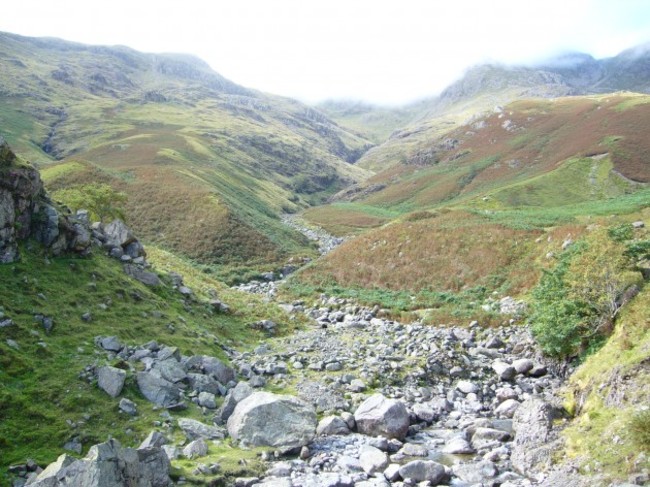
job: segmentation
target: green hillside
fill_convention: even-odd
[[[0,127],[13,148],[43,168],[63,160],[65,167],[46,170],[46,178],[52,189],[102,180],[128,194],[127,215],[132,226],[146,239],[208,263],[242,266],[261,262],[282,264],[289,256],[311,252],[302,236],[281,225],[278,214],[292,212],[320,201],[350,183],[365,178],[366,172],[351,164],[373,143],[338,126],[322,113],[292,100],[245,89],[223,78],[198,59],[189,56],[143,54],[124,47],[93,47],[52,39],[34,39],[0,33],[0,59],[3,65],[0,98]],[[203,228],[198,238],[192,226]]]

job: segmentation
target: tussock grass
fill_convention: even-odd
[[[94,336],[116,335],[121,341],[130,345],[139,345],[151,340],[179,347],[183,355],[206,354],[225,358],[221,345],[251,348],[264,336],[247,325],[262,318],[276,320],[282,333],[302,325],[300,320],[292,321],[279,309],[258,299],[230,290],[209,276],[195,270],[190,263],[177,259],[171,254],[152,248],[151,257],[162,270],[173,270],[184,274],[186,281],[196,292],[199,301],[186,305],[178,293],[167,286],[149,288],[127,277],[117,261],[98,255],[87,258],[45,258],[35,245],[32,250],[23,249],[21,262],[0,267],[0,304],[3,313],[14,321],[15,325],[1,330],[0,351],[0,471],[4,474],[6,466],[32,458],[40,464],[51,462],[61,453],[63,444],[72,437],[78,436],[86,448],[111,436],[128,446],[137,445],[149,432],[161,415],[139,393],[131,373],[122,396],[133,400],[138,406],[138,415],[132,418],[118,412],[118,399],[111,399],[95,385],[78,378],[85,366],[106,363],[105,355],[94,346]],[[216,296],[231,306],[232,314],[216,314],[204,299]],[[34,318],[37,313],[54,318],[54,328],[49,336]],[[208,421],[191,403],[189,409],[181,414]],[[7,339],[15,340],[20,348],[16,351],[6,343]],[[92,320],[85,323],[80,316],[86,312],[91,312]]]

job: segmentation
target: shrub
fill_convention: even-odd
[[[617,242],[623,242],[629,240],[633,238],[633,229],[631,225],[627,223],[625,223],[612,227],[608,228],[608,236],[613,240]]]
[[[632,438],[642,449],[646,449],[650,448],[650,410],[647,409],[634,415],[631,420],[629,428]]]
[[[114,190],[110,185],[101,183],[92,183],[90,184],[80,185],[69,188],[56,191],[53,195],[56,199],[68,206],[74,211],[84,209],[89,210],[91,219],[102,221],[108,221],[117,218],[124,219],[124,213],[122,208],[127,199],[126,194]]]

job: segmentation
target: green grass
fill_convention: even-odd
[[[61,453],[63,444],[73,436],[79,436],[86,448],[111,436],[128,446],[137,445],[152,428],[160,413],[140,396],[131,373],[122,396],[137,402],[139,414],[134,419],[118,413],[118,400],[110,398],[96,386],[78,378],[86,365],[105,363],[104,354],[98,353],[93,341],[96,335],[115,335],[129,345],[143,344],[150,340],[179,347],[183,355],[206,354],[225,358],[220,344],[245,348],[254,346],[263,335],[250,329],[248,323],[269,317],[279,324],[281,332],[290,331],[302,323],[292,321],[280,310],[260,299],[239,294],[199,272],[189,272],[192,267],[168,254],[154,259],[165,269],[186,272],[186,282],[196,290],[199,301],[189,305],[184,304],[179,294],[167,286],[149,288],[125,276],[118,262],[99,255],[88,258],[46,258],[36,249],[23,249],[21,262],[0,267],[1,296],[0,305],[4,314],[14,320],[15,326],[0,330],[0,470],[31,457],[40,464],[51,462]],[[232,308],[232,314],[215,314],[204,300],[212,290]],[[49,336],[33,318],[37,314],[54,317],[54,329]],[[200,412],[192,404],[182,415],[201,419]],[[89,311],[94,319],[89,323],[84,322],[80,316]],[[21,349],[15,350],[6,344],[7,339],[15,340]]]
[[[641,293],[624,309],[618,320],[613,334],[600,350],[588,358],[572,376],[569,385],[572,401],[570,408],[576,410],[577,416],[563,434],[567,442],[566,451],[570,458],[575,458],[583,465],[601,471],[610,479],[623,480],[631,472],[648,466],[648,459],[642,460],[641,455],[647,451],[647,414],[641,407],[649,403],[650,376],[645,365],[650,351],[650,320],[647,312],[650,305],[650,289],[646,285]],[[611,394],[619,399],[608,400]],[[621,383],[622,376],[629,378]],[[640,460],[640,466],[633,467]]]

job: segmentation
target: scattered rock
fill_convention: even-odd
[[[97,375],[99,387],[112,397],[116,397],[119,396],[123,388],[126,377],[126,371],[110,366],[103,366],[98,369]]]
[[[266,392],[257,392],[250,395],[237,404],[227,423],[229,435],[236,441],[245,446],[269,446],[287,450],[298,448],[308,444],[315,437],[316,423],[316,414],[313,408],[296,397],[278,395]]]
[[[367,399],[359,406],[354,414],[357,429],[360,433],[372,436],[382,435],[391,438],[404,439],[408,431],[410,423],[408,413],[403,403],[399,401],[387,398],[381,394],[375,394]]]

